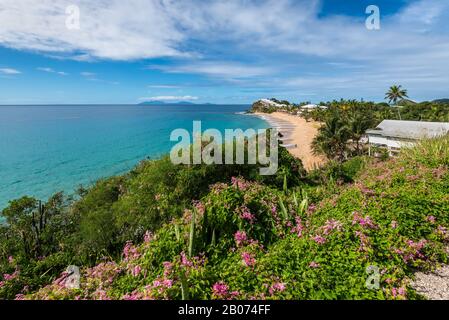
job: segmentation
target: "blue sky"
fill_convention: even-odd
[[[385,92],[391,84],[401,84],[408,89],[411,99],[420,100],[449,97],[449,29],[446,23],[449,19],[449,2],[439,0],[253,0],[208,1],[192,0],[68,1],[3,0],[0,4],[0,104],[119,103],[136,103],[147,100],[182,101],[225,103],[250,103],[259,98],[272,97],[294,101],[325,101],[333,99],[348,98],[382,101]],[[369,30],[365,27],[366,7],[373,4],[380,8],[380,30]],[[79,29],[67,28],[66,22],[70,15],[66,10],[71,4],[79,7]]]

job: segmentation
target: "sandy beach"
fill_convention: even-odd
[[[292,155],[302,160],[305,170],[311,170],[325,163],[326,159],[321,156],[317,156],[313,154],[311,147],[312,142],[317,133],[320,126],[318,122],[311,121],[307,122],[303,118],[282,112],[275,112],[271,114],[261,113],[255,113],[260,117],[266,120],[273,128],[277,128],[280,133],[284,136],[283,141],[285,146]]]

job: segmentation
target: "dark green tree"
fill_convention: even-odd
[[[313,151],[317,154],[324,154],[327,158],[336,160],[340,162],[344,161],[347,157],[347,152],[348,150],[347,143],[350,136],[350,130],[347,124],[342,118],[340,112],[334,112],[325,122],[323,126],[319,130],[319,132],[312,144]]]

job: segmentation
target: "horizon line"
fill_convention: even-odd
[[[150,104],[146,105],[142,103],[64,103],[36,104],[31,103],[27,104],[0,104],[0,108],[2,106],[153,106]],[[251,105],[252,103],[208,103],[207,102],[203,103],[185,103],[187,104],[173,102],[175,103],[167,103],[153,104],[154,106],[161,105],[187,105],[185,106],[192,105]]]

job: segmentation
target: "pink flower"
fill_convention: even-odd
[[[153,281],[153,287],[160,287],[162,284],[163,283],[159,280],[157,279]]]
[[[8,281],[13,279],[12,275],[8,274],[3,274],[3,277],[5,281]]]
[[[445,238],[449,238],[449,230],[446,228],[440,225],[437,228],[437,233]]]
[[[327,240],[323,237],[319,235],[316,235],[316,236],[312,238],[314,242],[315,241],[317,244],[321,244],[320,245],[325,243],[326,241]]]
[[[5,281],[9,281],[14,279],[18,277],[20,273],[17,269],[13,274],[3,274],[3,277]]]
[[[193,264],[192,261],[189,260],[184,252],[181,252],[181,264],[186,267],[190,267],[194,265]]]
[[[194,207],[198,210],[197,211],[200,215],[204,214],[205,210],[205,208],[204,204],[200,201],[193,201],[193,203]]]
[[[360,246],[359,251],[366,251],[370,244],[368,237],[363,233],[360,231],[356,231],[355,233],[358,238],[359,238],[361,243]]]
[[[228,290],[229,290],[228,286],[223,282],[218,282],[214,284],[212,288],[212,295],[220,299],[221,297],[221,299],[225,298],[228,294]]]
[[[141,300],[142,298],[142,294],[138,292],[132,292],[131,294],[127,294],[122,297],[122,300],[134,301],[135,300]]]
[[[139,265],[137,265],[131,270],[131,274],[135,277],[136,277],[141,273],[142,269]]]
[[[432,224],[436,222],[436,218],[435,217],[431,215],[431,216],[426,217],[426,220],[431,223],[432,223]]]
[[[329,221],[328,219],[323,227],[323,233],[326,235],[330,234],[333,230],[340,231],[342,227],[342,225],[340,221],[334,219],[330,219]]]
[[[14,261],[14,258],[11,256],[8,257],[8,261],[11,265]]]
[[[109,298],[106,291],[101,289],[97,289],[94,293],[94,294],[98,299],[99,300],[111,300],[111,298]]]
[[[372,220],[369,216],[363,217],[357,212],[354,212],[353,215],[353,219],[352,224],[354,225],[358,223],[359,225],[363,227],[375,229],[377,226]]]
[[[415,242],[411,240],[408,240],[407,243],[410,246],[408,247],[418,250],[420,250],[427,244],[427,240],[423,239],[418,242]]]
[[[237,188],[243,191],[245,191],[250,185],[250,183],[241,178],[233,177],[232,176],[231,181],[232,185]]]
[[[24,300],[25,298],[26,297],[22,294],[18,294],[15,296],[15,300]]]
[[[285,283],[281,283],[277,282],[279,283],[275,283],[269,288],[269,292],[272,296],[275,292],[281,292],[285,291],[286,287]]]
[[[245,265],[249,267],[254,266],[256,262],[256,260],[253,256],[253,255],[247,252],[243,252],[241,255],[242,258]]]
[[[242,219],[246,220],[252,224],[253,222],[254,224],[255,217],[249,210],[246,206],[244,206],[239,210],[241,211],[240,216]]]
[[[391,223],[391,227],[392,229],[396,229],[398,226],[398,225],[397,221],[393,220]]]
[[[291,233],[295,233],[299,236],[297,237],[302,237],[302,233],[304,229],[304,225],[303,227],[301,219],[300,217],[296,217],[295,219],[296,223],[296,227],[295,225],[291,230]]]
[[[139,258],[140,256],[140,255],[137,250],[137,248],[133,246],[132,242],[128,241],[125,246],[123,250],[124,260],[127,261],[133,260]]]
[[[65,287],[67,278],[68,277],[68,273],[64,271],[64,272],[61,273],[60,277],[55,280],[54,279],[54,284],[59,286],[61,287]]]
[[[234,236],[234,238],[236,242],[237,246],[242,246],[248,239],[245,231],[237,231]]]
[[[164,275],[166,276],[170,274],[171,274],[173,268],[173,264],[170,262],[163,262],[164,271]]]
[[[392,296],[395,297],[397,296],[397,290],[394,286],[391,290],[392,292]]]
[[[376,193],[372,190],[368,188],[363,185],[362,184],[359,188],[361,192],[365,195],[370,196],[374,196],[375,194]]]
[[[309,209],[307,210],[309,214],[311,214],[315,212],[317,208],[318,207],[314,204],[309,204],[311,205],[307,208]]]
[[[414,261],[417,259],[421,259],[425,258],[424,254],[422,253],[422,249],[424,248],[427,243],[427,240],[423,239],[418,242],[415,242],[411,240],[409,240],[405,243],[407,244],[406,248],[400,249],[395,249],[395,253],[402,255],[403,261],[405,262]]]
[[[163,279],[162,285],[167,288],[171,288],[173,285],[173,280],[169,279],[165,279],[164,281]]]
[[[392,295],[394,298],[401,297],[405,298],[406,296],[406,289],[403,287],[398,288],[398,289],[394,287],[390,290],[392,291]]]
[[[310,268],[319,268],[320,266],[320,264],[315,262],[316,261],[312,261],[309,265]]]
[[[165,289],[171,288],[173,285],[173,280],[169,279],[164,279],[164,278],[162,279],[157,279],[153,281],[152,287],[155,288],[159,288],[159,291],[162,293],[164,290]],[[151,288],[151,286],[146,287],[149,288]]]

